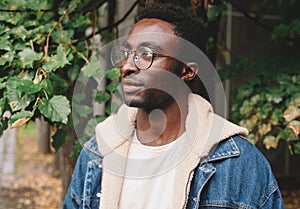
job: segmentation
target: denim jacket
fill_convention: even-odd
[[[177,161],[173,188],[174,194],[169,201],[175,209],[184,208],[190,209],[199,208],[260,208],[281,209],[283,205],[279,189],[268,162],[252,144],[241,136],[249,133],[246,129],[230,122],[214,113],[210,104],[204,99],[198,95],[190,94],[188,104],[188,112],[185,123],[186,138],[178,148],[178,153],[172,155],[169,159]],[[123,105],[116,113],[97,125],[96,130],[96,136],[86,143],[78,159],[73,178],[64,202],[64,208],[85,208],[118,209],[124,180],[123,176],[128,154],[135,127],[137,109]]]
[[[248,209],[260,208],[263,209],[280,209],[284,207],[280,191],[269,164],[263,155],[248,141],[240,135],[235,135],[220,142],[214,151],[208,157],[201,160],[195,170],[190,186],[185,209],[208,208],[225,208]],[[63,206],[64,209],[91,209],[98,209],[101,198],[102,156],[99,154],[96,137],[92,137],[85,145],[77,161],[72,180],[65,198]]]

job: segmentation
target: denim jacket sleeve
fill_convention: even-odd
[[[100,200],[101,174],[102,176],[102,160],[101,156],[97,152],[95,148],[97,147],[95,137],[94,137],[86,143],[79,156],[77,160],[72,179],[69,186],[67,193],[65,197],[63,205],[63,209],[77,209],[94,208],[98,207]]]
[[[284,206],[281,194],[279,188],[277,188],[275,192],[270,196],[266,202],[261,208],[262,209],[274,209],[272,208],[284,209]]]
[[[191,186],[188,208],[190,209],[203,208],[239,208],[248,209],[252,208],[267,209],[284,209],[284,207],[280,191],[276,180],[272,172],[270,165],[263,155],[247,140],[240,136],[235,136],[220,143],[214,152],[204,162],[200,163],[199,167],[196,171]]]

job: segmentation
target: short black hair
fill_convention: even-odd
[[[197,20],[195,16],[191,15],[189,11],[183,7],[168,3],[153,3],[148,5],[141,11],[137,20],[141,20],[147,18],[154,18],[162,20],[167,22],[173,25],[175,34],[180,37],[190,42],[199,48],[200,50],[205,51],[205,36],[203,28],[201,24]]]

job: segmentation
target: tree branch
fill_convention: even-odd
[[[50,36],[56,27],[60,24],[61,24],[61,23],[63,19],[73,7],[77,4],[79,0],[78,0],[75,2],[66,9],[63,14],[59,19],[53,26],[47,36],[46,40],[46,44],[44,48],[45,53],[44,58],[46,58],[46,60],[48,56],[48,52],[49,44]]]
[[[12,10],[8,9],[0,9],[0,12],[7,12],[16,13],[20,13],[35,12],[52,12],[52,10],[47,10],[43,9],[39,10],[25,9],[16,9]]]
[[[271,28],[270,26],[265,24],[259,19],[250,15],[249,13],[237,4],[232,0],[229,0],[229,3],[236,9],[240,12],[247,18],[251,20],[265,30],[271,33],[273,32],[272,26]],[[285,37],[285,39],[293,43],[294,45],[296,40],[292,39],[294,38],[289,37]]]
[[[260,26],[267,31],[271,32],[274,30],[271,27],[265,24],[259,19],[250,15],[246,10],[241,7],[232,0],[229,0],[230,4],[240,12],[247,18],[251,20]]]
[[[81,39],[77,39],[76,42],[92,38],[93,36],[94,35],[102,33],[104,31],[109,29],[113,27],[116,27],[126,19],[130,14],[139,2],[141,0],[136,0],[132,5],[121,19],[114,23],[106,26],[100,29],[96,32],[95,33]]]

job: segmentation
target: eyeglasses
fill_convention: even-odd
[[[116,46],[112,49],[111,54],[111,58],[112,64],[116,67],[121,67],[131,54],[133,54],[133,61],[136,67],[140,70],[145,70],[151,67],[152,64],[155,57],[170,57],[170,56],[157,53],[154,53],[151,48],[145,47],[140,47],[135,50],[129,49],[123,46]]]

